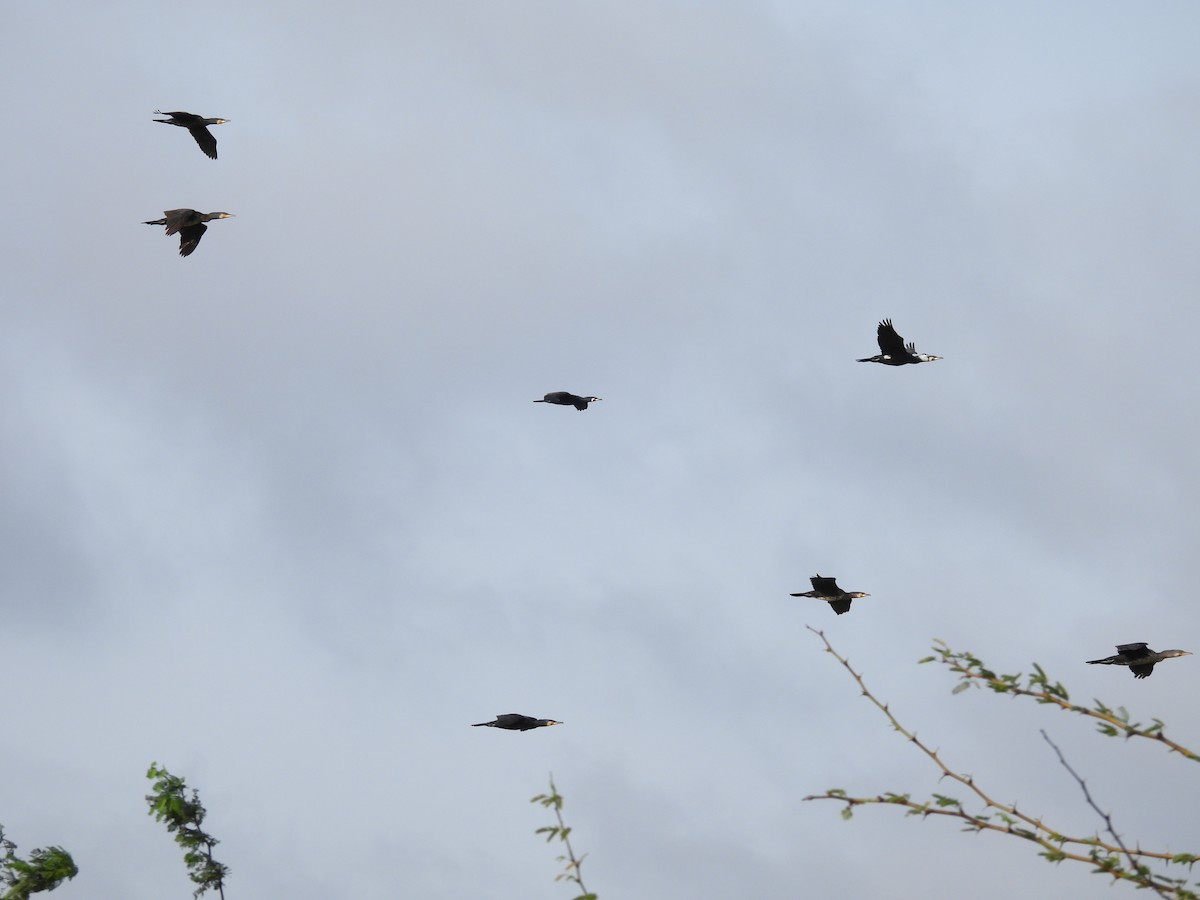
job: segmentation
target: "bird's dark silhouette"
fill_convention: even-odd
[[[233,217],[231,213],[223,212],[201,213],[192,209],[164,210],[164,218],[143,222],[150,225],[164,225],[167,237],[177,233],[181,236],[179,254],[183,257],[189,256],[196,248],[207,228],[206,222],[218,219]]]
[[[898,366],[940,360],[939,356],[917,353],[913,342],[906,343],[894,328],[890,319],[885,319],[878,324],[877,339],[881,353],[877,356],[856,360],[860,362],[871,362],[894,366]]]
[[[602,398],[591,396],[581,396],[563,391],[546,393],[542,399],[533,401],[561,405],[570,405],[581,411],[587,409],[590,402],[602,400]]]
[[[838,586],[834,577],[824,577],[819,575],[809,578],[813,589],[808,592],[790,594],[790,596],[816,598],[828,601],[834,612],[839,615],[849,612],[853,599],[870,596],[866,593],[857,591],[849,592],[843,590]]]
[[[155,109],[154,114],[168,116],[172,118],[152,120],[159,123],[176,125],[187,129],[205,154],[213,160],[217,159],[217,143],[207,126],[227,123],[229,120],[221,118],[208,118],[182,111],[166,112]]]
[[[1140,679],[1149,677],[1157,663],[1170,658],[1192,655],[1190,651],[1176,649],[1157,652],[1150,650],[1145,642],[1116,645],[1117,654],[1106,658],[1087,661],[1088,664],[1099,664],[1128,666],[1135,678]]]
[[[493,727],[508,730],[526,731],[533,729],[562,723],[555,720],[545,719],[539,719],[519,714],[498,714],[492,722],[476,723],[471,727]]]

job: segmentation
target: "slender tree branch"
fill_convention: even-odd
[[[196,899],[209,890],[216,890],[220,900],[224,900],[223,883],[229,872],[228,867],[212,858],[212,850],[220,842],[201,828],[207,812],[194,788],[189,799],[185,781],[152,763],[146,776],[154,782],[154,794],[145,796],[151,814],[160,822],[165,822],[168,832],[174,832],[176,842],[183,848],[190,879],[198,886],[193,895]]]

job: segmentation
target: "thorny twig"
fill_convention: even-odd
[[[1094,800],[1084,780],[1067,761],[1061,750],[1047,734],[1043,728],[1039,730],[1044,739],[1054,750],[1061,764],[1066,769],[1079,785],[1089,806],[1104,820],[1108,832],[1129,861],[1129,865],[1142,876],[1146,876],[1150,874],[1146,866],[1140,863],[1127,847],[1115,829],[1110,814],[1101,810]],[[1148,884],[1153,890],[1161,896],[1171,896],[1150,878]]]

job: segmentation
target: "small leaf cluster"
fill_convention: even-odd
[[[0,883],[6,888],[0,896],[0,900],[27,900],[32,894],[54,890],[65,880],[73,879],[78,873],[78,869],[69,853],[59,846],[32,850],[27,861],[15,855],[17,845],[4,837],[4,828],[0,825],[0,849],[4,854],[0,859]]]

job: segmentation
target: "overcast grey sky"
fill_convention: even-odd
[[[972,692],[951,698],[948,674],[916,663],[936,636],[1007,671],[1038,661],[1084,702],[1093,696],[1167,722],[1181,742],[1200,745],[1196,660],[1168,661],[1147,681],[1083,663],[1128,640],[1200,650],[1195,400],[1200,176],[1199,10],[1191,3],[485,2],[415,3],[12,3],[0,6],[5,142],[0,358],[0,661],[7,697],[0,742],[0,819],[23,850],[61,843],[82,869],[55,897],[154,900],[190,894],[178,849],[144,811],[145,766],[156,759],[201,790],[235,898],[565,898],[552,848],[532,834],[549,816],[527,802],[554,771],[590,887],[604,898],[1094,897],[1104,884],[1081,868],[1050,867],[1023,845],[872,809],[845,824],[834,805],[799,801],[820,789],[938,791],[934,770],[877,716],[804,625],[822,627],[908,725],[1002,798],[1078,832],[1099,825],[1037,732],[1046,727],[1129,838],[1195,853],[1194,769],[1151,748],[1098,739],[1087,722]],[[188,259],[149,220],[174,207],[229,211]],[[882,317],[942,362],[900,369],[863,365]],[[154,126],[154,108],[225,117],[214,163],[179,129]],[[840,618],[819,601],[790,598],[816,571],[873,594]],[[507,711],[563,720],[564,726],[521,734],[467,727]],[[603,396],[586,413],[529,402],[554,389]]]

